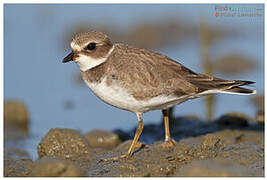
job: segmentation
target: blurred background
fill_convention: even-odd
[[[4,4],[4,100],[11,100],[11,105],[16,101],[22,102],[27,108],[27,115],[29,119],[28,133],[29,137],[21,144],[33,158],[37,158],[36,146],[42,137],[52,128],[70,128],[86,132],[93,129],[113,130],[117,129],[128,130],[136,127],[137,121],[135,114],[109,106],[96,97],[86,86],[81,79],[78,66],[74,63],[62,64],[62,60],[71,50],[69,45],[73,35],[78,32],[90,30],[104,31],[115,42],[120,42],[157,51],[177,61],[196,72],[211,74],[221,78],[255,81],[255,85],[249,87],[257,90],[256,96],[221,95],[211,96],[188,101],[174,108],[173,115],[178,116],[184,116],[193,115],[199,117],[203,121],[215,119],[228,112],[239,112],[255,119],[259,113],[263,114],[264,72],[264,24],[263,5],[238,5],[244,7],[251,7],[244,11],[235,13],[221,9],[226,5],[221,4],[213,5],[182,4],[172,5],[127,5],[111,4],[107,5],[87,4],[56,4],[52,5],[34,4]],[[144,114],[144,123],[158,123],[162,120],[160,111],[153,111]],[[241,16],[248,11],[258,15],[252,16]]]

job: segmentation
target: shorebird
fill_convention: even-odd
[[[153,110],[162,110],[164,118],[165,130],[165,147],[173,146],[177,143],[170,136],[168,112],[169,108],[184,102],[188,100],[211,94],[219,93],[238,94],[253,94],[257,91],[240,87],[240,86],[252,84],[255,82],[239,80],[226,80],[203,74],[197,73],[187,68],[181,64],[164,55],[148,50],[118,43],[112,43],[108,36],[101,32],[89,31],[75,35],[70,45],[73,50],[68,56],[64,58],[63,63],[74,61],[79,65],[81,75],[84,81],[94,94],[106,103],[121,109],[127,110],[133,112],[137,115],[138,123],[137,129],[133,140],[127,154],[123,155],[117,158],[131,157],[137,142],[144,126],[142,118],[143,113]]]

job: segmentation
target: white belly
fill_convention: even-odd
[[[145,101],[139,101],[134,98],[131,94],[127,92],[128,91],[117,84],[114,84],[114,83],[107,87],[106,80],[105,78],[101,83],[93,83],[87,82],[85,81],[87,85],[93,92],[93,93],[105,102],[116,107],[137,113],[141,113],[156,109],[166,109],[173,106],[181,103],[187,100],[187,96],[185,96],[178,98],[174,96],[169,96],[161,95],[150,99]]]

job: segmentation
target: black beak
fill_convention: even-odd
[[[73,51],[65,57],[62,62],[65,63],[71,61],[73,61],[74,53]]]

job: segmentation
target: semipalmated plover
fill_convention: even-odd
[[[71,43],[72,52],[68,56],[64,58],[63,63],[74,61],[79,65],[82,78],[93,93],[105,102],[115,107],[133,112],[137,115],[138,120],[138,124],[135,136],[129,149],[127,154],[120,157],[130,157],[134,150],[135,146],[144,127],[142,118],[142,114],[148,111],[160,109],[164,115],[165,131],[165,145],[170,146],[174,145],[175,141],[171,139],[169,129],[168,108],[172,107],[190,99],[197,98],[206,95],[217,93],[240,94],[253,94],[257,91],[239,87],[255,83],[250,81],[232,80],[226,80],[202,74],[196,73],[177,62],[164,55],[149,50],[133,47],[128,45],[116,43],[112,43],[108,36],[100,32],[91,31],[77,34],[73,39]]]

